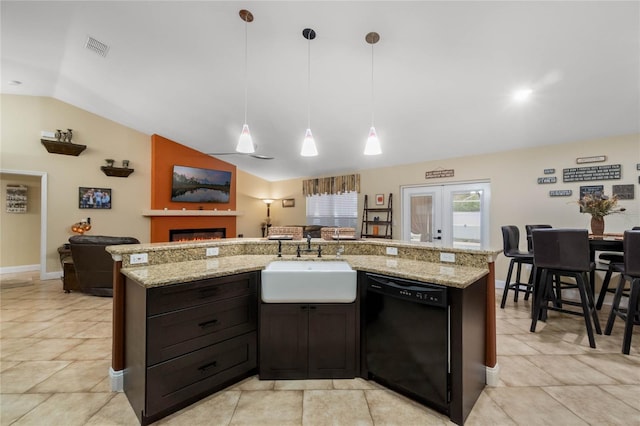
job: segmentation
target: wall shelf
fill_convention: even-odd
[[[134,172],[134,169],[116,167],[102,166],[101,169],[104,173],[104,174],[108,176],[121,177],[127,177],[132,173]]]
[[[230,210],[143,210],[143,216],[152,217],[160,217],[183,216],[240,216],[244,213],[242,212]]]
[[[86,149],[86,145],[76,144],[69,142],[55,141],[53,140],[41,139],[41,142],[45,147],[49,153],[68,155],[77,156]]]

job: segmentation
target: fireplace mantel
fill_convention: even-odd
[[[142,215],[148,217],[160,217],[183,216],[240,216],[244,213],[239,211],[225,210],[166,210],[143,210]]]

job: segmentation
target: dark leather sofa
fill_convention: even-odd
[[[78,290],[87,293],[99,296],[113,296],[113,263],[111,255],[104,248],[111,245],[132,244],[140,244],[138,239],[130,237],[98,236],[91,235],[77,235],[69,238],[70,247],[76,275],[78,283]]]

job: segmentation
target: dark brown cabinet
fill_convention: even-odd
[[[126,329],[125,334],[125,359],[124,390],[141,424],[148,424],[184,407],[255,372],[257,365],[257,294],[258,276],[255,272],[146,289],[127,277],[125,304]]]
[[[260,340],[260,379],[285,379],[354,378],[356,373],[357,345],[356,303],[350,304],[261,304]]]

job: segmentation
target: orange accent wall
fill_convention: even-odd
[[[200,210],[200,206],[205,210],[236,210],[236,187],[237,175],[235,166],[197,151],[158,135],[153,134],[151,138],[151,209],[158,209],[180,210],[184,208],[188,210]],[[171,193],[172,173],[174,165],[185,166],[228,171],[232,172],[231,191],[228,203],[195,203],[171,202]],[[169,229],[176,229],[187,228],[198,229],[224,227],[228,238],[236,237],[236,216],[213,216],[195,217],[189,216],[187,217],[151,217],[151,227],[150,238],[151,242],[169,242]]]

